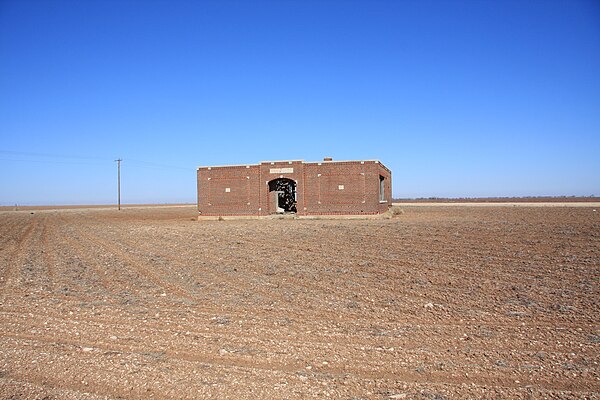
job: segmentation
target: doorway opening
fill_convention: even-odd
[[[296,183],[294,180],[286,178],[279,178],[268,182],[270,205],[270,212],[282,214],[285,213],[297,213],[296,204],[297,201],[296,196]]]

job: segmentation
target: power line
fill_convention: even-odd
[[[83,162],[69,161],[47,160],[20,159],[16,159],[0,158],[0,161],[23,162],[31,163],[54,164],[78,165],[104,165],[107,163],[97,162]]]
[[[129,163],[133,162],[135,164],[143,164],[140,166],[145,166],[159,168],[177,169],[184,170],[194,170],[193,168],[169,165],[156,163],[137,160],[132,159],[128,159]]]
[[[65,155],[45,153],[29,152],[6,150],[0,150],[0,154],[14,155],[18,155],[30,157],[55,158],[90,160],[99,160],[96,163],[84,163],[73,161],[45,160],[47,159],[14,159],[0,158],[0,161],[31,162],[58,164],[94,165],[103,165],[100,160],[109,162],[109,158],[93,156],[77,155]],[[135,166],[144,167],[185,170],[190,171],[195,170],[195,168],[177,166],[132,159],[128,159],[128,163]]]
[[[86,159],[100,160],[104,160],[108,161],[108,159],[103,157],[92,156],[78,155],[65,155],[45,153],[29,152],[16,151],[6,150],[0,150],[0,153],[7,154],[17,155],[32,156],[40,157],[63,158]]]

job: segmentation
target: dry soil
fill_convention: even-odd
[[[0,211],[0,399],[67,399],[328,398],[361,399],[547,398],[558,399],[600,398],[600,212],[590,207],[404,207],[404,214],[389,220],[261,220],[198,222],[194,206],[111,210],[100,209]]]

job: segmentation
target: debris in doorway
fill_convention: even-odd
[[[269,182],[269,192],[278,192],[277,209],[284,213],[287,212],[295,213],[297,212],[296,205],[296,184],[293,180],[286,178],[279,178]]]

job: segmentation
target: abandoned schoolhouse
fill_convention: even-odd
[[[299,217],[334,215],[373,215],[385,213],[391,206],[391,171],[377,160],[354,161],[335,161],[329,157],[319,162],[305,162],[300,160],[263,162],[251,165],[207,166],[197,168],[198,208],[200,218],[207,217],[256,217],[280,214],[292,214]]]

